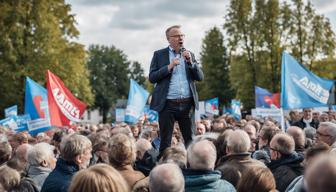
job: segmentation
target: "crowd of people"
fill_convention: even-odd
[[[114,191],[118,192],[129,191],[173,192],[192,191],[234,191],[245,192],[249,191],[262,192],[278,191],[299,192],[305,191],[312,192],[321,192],[336,191],[336,154],[336,111],[331,111],[321,114],[310,109],[304,109],[303,112],[291,111],[287,122],[290,126],[285,130],[280,128],[277,122],[270,119],[254,119],[250,115],[239,121],[228,114],[216,117],[208,117],[197,122],[192,141],[188,146],[184,145],[183,137],[176,122],[172,139],[172,146],[164,150],[163,154],[159,156],[160,140],[158,123],[140,122],[134,125],[129,125],[125,123],[90,125],[80,125],[72,129],[55,129],[33,136],[25,132],[16,133],[5,127],[0,127],[0,191],[51,192],[67,191],[72,192],[80,192],[84,191],[97,192]]]

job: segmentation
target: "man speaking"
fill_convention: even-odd
[[[154,84],[154,89],[150,106],[151,109],[157,111],[159,115],[159,123],[161,143],[159,159],[166,148],[170,147],[171,143],[175,120],[178,122],[186,146],[191,142],[192,138],[194,122],[192,123],[195,106],[198,110],[198,95],[196,89],[195,81],[201,81],[204,77],[202,70],[200,69],[193,53],[184,48],[184,35],[181,30],[181,26],[177,25],[169,27],[166,31],[166,35],[169,45],[168,47],[155,51],[151,63],[149,75],[150,82]]]

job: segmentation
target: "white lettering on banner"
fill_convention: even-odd
[[[65,98],[64,94],[58,89],[60,88],[54,88],[52,91],[52,92],[57,104],[61,110],[64,115],[70,120],[78,122],[79,120],[80,122],[80,113],[79,109],[75,106],[69,101],[66,99]]]
[[[299,79],[296,74],[291,74],[291,77],[295,84],[299,86],[303,91],[316,100],[322,103],[326,104],[328,100],[329,96],[329,91],[320,86],[318,83],[315,83],[309,80],[307,76],[305,76]]]

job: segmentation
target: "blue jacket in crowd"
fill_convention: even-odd
[[[236,190],[232,184],[227,181],[221,179],[221,172],[217,171],[206,171],[194,170],[186,169],[182,171],[185,179],[185,192],[212,192],[216,191],[231,192],[235,192]]]
[[[79,171],[79,166],[73,162],[68,162],[60,158],[57,161],[55,169],[52,171],[46,179],[42,187],[41,192],[67,192],[70,185],[72,176],[77,172]]]

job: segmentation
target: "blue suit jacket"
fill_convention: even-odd
[[[150,107],[153,110],[160,112],[164,108],[169,87],[171,77],[172,73],[168,71],[168,66],[170,62],[169,57],[169,47],[163,49],[155,51],[152,59],[150,68],[149,77],[149,81],[154,84],[154,90],[152,96]],[[197,62],[195,59],[194,54],[191,54],[192,58],[192,63],[195,63],[194,67],[186,63],[186,73],[189,84],[193,98],[194,105],[198,110],[198,96],[196,88],[195,81],[199,81],[203,80],[204,76],[202,71],[199,67]]]

